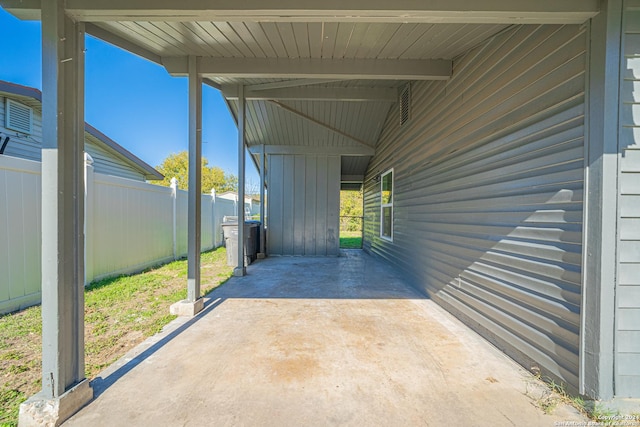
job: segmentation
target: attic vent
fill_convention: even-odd
[[[404,125],[410,118],[410,113],[411,97],[410,88],[412,87],[408,84],[403,87],[400,93],[400,126]]]
[[[6,119],[5,128],[27,134],[32,134],[32,109],[29,107],[14,101],[7,98],[6,101]]]

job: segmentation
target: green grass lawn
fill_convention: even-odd
[[[186,298],[187,260],[179,260],[138,274],[105,279],[91,284],[85,290],[85,335],[86,377],[91,379],[146,338],[157,333],[176,316],[169,314],[169,306],[173,303]],[[19,406],[27,398],[41,389],[41,337],[42,323],[40,305],[11,314],[0,316],[0,426],[16,426]],[[226,251],[224,247],[201,254],[201,273],[203,296],[225,281],[232,275],[232,267],[226,266]]]
[[[352,232],[348,231],[340,231],[340,248],[345,249],[358,249],[362,248],[362,233],[359,231]]]

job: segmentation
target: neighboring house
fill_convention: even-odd
[[[170,189],[161,189],[144,181],[162,179],[163,175],[93,127],[85,123],[84,150],[93,159],[92,168],[86,168],[87,179],[84,183],[86,224],[85,231],[85,277],[87,281],[111,274],[133,271],[182,255],[180,241],[172,242],[173,228],[181,225],[180,219],[173,220],[171,215],[173,197]],[[0,290],[0,313],[10,312],[40,302],[41,276],[41,212],[42,108],[42,96],[39,90],[0,80],[0,255]],[[128,253],[108,239],[123,230],[128,232],[120,239],[146,232],[137,217],[147,209],[153,210],[154,202],[159,203],[154,212],[160,216],[163,208],[169,212],[165,221],[150,221],[150,214],[145,214],[146,223],[154,223],[147,235],[166,236],[157,240],[153,250],[136,249]],[[218,242],[205,239],[203,246],[210,247]],[[128,224],[137,221],[127,231]],[[134,248],[135,244],[129,244],[128,249]]]
[[[4,134],[0,143],[0,150],[6,137],[10,138],[1,154],[35,161],[41,161],[42,134],[42,93],[37,89],[0,80],[0,134]],[[93,159],[94,172],[140,181],[164,179],[162,174],[89,124],[85,122],[85,150]]]
[[[245,196],[245,215],[250,216],[258,214],[260,210],[260,202],[257,198],[249,196]],[[238,193],[231,191],[227,191],[216,195],[216,197],[232,201],[237,203],[238,197]]]

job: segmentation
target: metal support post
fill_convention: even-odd
[[[265,213],[265,189],[266,159],[265,146],[264,144],[261,145],[260,166],[260,218],[261,222],[260,231],[260,245],[258,257],[263,259],[266,255],[265,226],[266,228]]]
[[[50,0],[42,3],[43,91],[42,196],[42,390],[20,406],[19,425],[59,425],[93,398],[92,390],[85,378],[84,343],[84,60],[84,24],[73,22],[65,13],[63,0]]]
[[[592,398],[606,400],[614,398],[614,354],[617,214],[618,174],[618,115],[620,62],[621,0],[602,1],[601,13],[590,21],[588,42],[589,56],[586,105],[588,110],[585,166],[586,174],[586,195],[584,229],[583,276],[583,291],[580,363],[580,392]]]
[[[238,228],[238,264],[234,271],[234,276],[245,276],[246,270],[244,260],[244,223],[245,219],[244,208],[245,193],[244,189],[245,183],[245,121],[245,106],[244,85],[238,86],[238,93],[239,97],[238,102],[239,105],[238,110],[238,202],[237,206]]]
[[[204,302],[200,295],[201,237],[201,202],[202,198],[201,183],[202,159],[202,78],[199,72],[199,58],[190,55],[188,59],[189,69],[189,165],[188,206],[188,222],[187,299],[174,304],[169,308],[172,314],[184,316],[192,316],[204,309]]]

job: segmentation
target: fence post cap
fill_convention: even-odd
[[[84,156],[85,164],[89,165],[93,165],[94,164],[94,160],[90,154],[86,152],[85,151]]]
[[[178,185],[178,181],[174,176],[170,181],[171,187],[172,187],[176,188]]]

